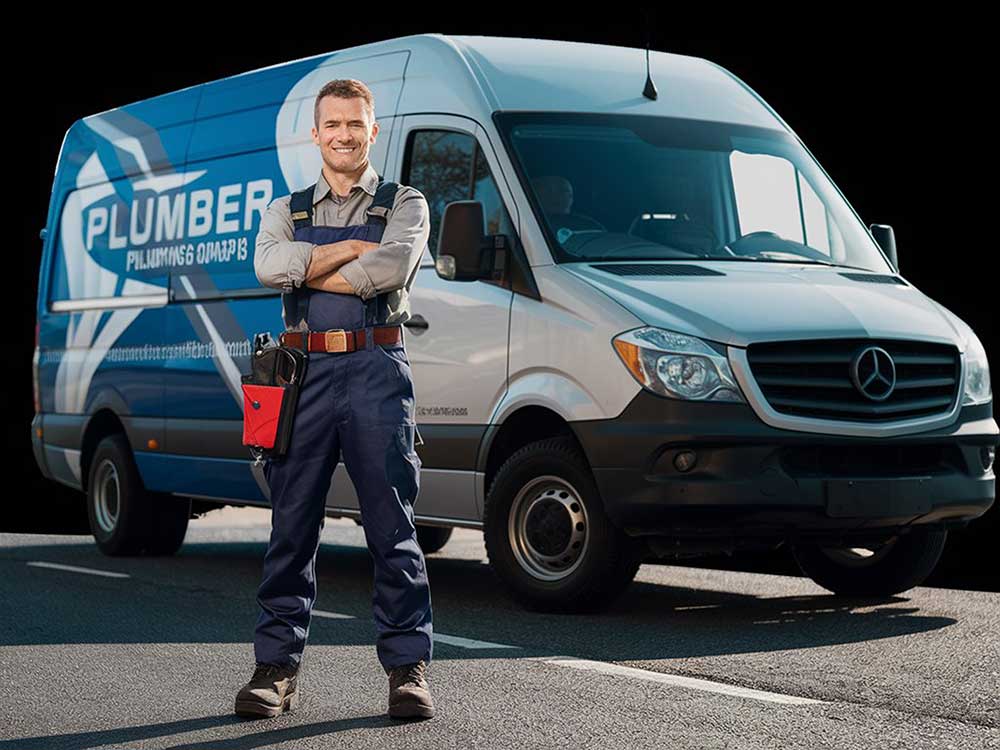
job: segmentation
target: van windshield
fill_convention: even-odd
[[[752,261],[834,264],[882,272],[893,272],[871,236],[835,186],[793,135],[778,130],[725,123],[641,115],[495,112],[493,116],[557,262],[604,260],[679,260],[699,258]]]

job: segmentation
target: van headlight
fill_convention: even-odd
[[[965,352],[965,373],[962,402],[963,406],[985,403],[991,400],[991,384],[988,363],[985,350],[982,344],[976,336],[970,332]]]
[[[745,402],[733,375],[727,359],[700,338],[653,327],[644,327],[620,334],[612,339],[613,346],[625,365],[639,384],[660,395],[687,400],[735,402]]]

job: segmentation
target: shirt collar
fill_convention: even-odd
[[[353,193],[354,187],[359,187],[374,198],[378,182],[378,174],[369,162],[367,167],[358,180],[352,187],[350,192]],[[319,178],[316,183],[313,196],[313,203],[314,205],[320,201],[332,191],[321,169]]]

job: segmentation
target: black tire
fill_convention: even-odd
[[[87,492],[87,507],[91,531],[101,552],[110,556],[139,555],[146,543],[151,520],[151,507],[126,437],[121,434],[114,434],[101,439],[90,462]]]
[[[595,482],[585,458],[571,437],[560,436],[531,443],[514,452],[496,472],[484,504],[484,538],[490,565],[505,593],[528,609],[547,612],[594,612],[608,608],[626,589],[641,565],[640,547],[608,519]]]
[[[866,556],[854,553],[848,548],[830,548],[817,545],[797,545],[792,547],[792,553],[803,573],[819,585],[836,594],[846,596],[887,596],[903,592],[921,584],[930,574],[939,561],[947,539],[947,530],[916,527],[906,533],[893,538]]]
[[[453,529],[449,527],[440,527],[417,525],[416,530],[417,541],[424,554],[430,554],[438,551],[444,547],[452,535]]]
[[[145,551],[148,555],[167,556],[175,554],[183,544],[190,518],[192,501],[188,498],[162,493],[149,493],[152,504],[152,523]]]

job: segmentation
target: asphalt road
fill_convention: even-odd
[[[256,591],[270,527],[266,510],[226,508],[192,522],[184,547],[174,558],[108,558],[99,553],[90,537],[0,533],[0,748],[421,748],[956,748],[1000,747],[1000,593],[922,587],[879,601],[837,599],[804,578],[648,564],[613,611],[599,615],[546,615],[526,612],[497,593],[479,532],[457,530],[442,551],[427,557],[434,612],[435,646],[428,676],[438,713],[432,720],[405,724],[386,717],[387,682],[375,655],[371,600],[372,563],[360,528],[351,520],[328,520],[318,561],[319,595],[303,666],[301,709],[274,719],[246,721],[232,715],[233,696],[252,673]]]

